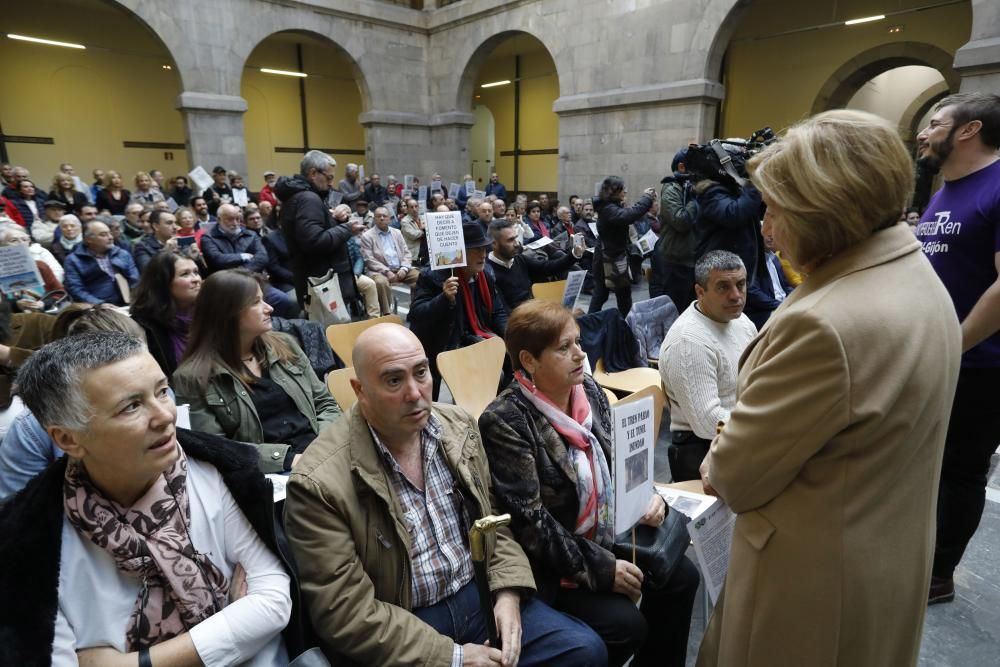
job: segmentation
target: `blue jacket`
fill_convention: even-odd
[[[506,203],[507,192],[505,186],[498,181],[496,184],[488,183],[485,192],[487,196],[492,194],[505,201]]]
[[[702,210],[696,228],[697,240],[696,259],[713,250],[727,250],[740,256],[746,269],[748,281],[752,281],[758,267],[763,262],[763,240],[760,233],[760,223],[763,213],[761,194],[753,186],[748,186],[736,196],[722,185],[712,185],[697,198]]]
[[[82,242],[74,251],[67,256],[64,263],[65,275],[63,283],[73,301],[92,303],[109,303],[120,306],[125,305],[115,280],[101,269],[96,258]],[[139,272],[131,255],[113,245],[108,254],[115,273],[123,275],[131,288],[135,288],[139,279]]]
[[[224,232],[217,224],[206,234],[202,237],[201,249],[210,272],[233,268],[245,268],[253,272],[263,271],[268,265],[268,255],[259,235],[242,228],[237,236],[231,237]],[[252,258],[244,263],[241,253],[251,254]]]

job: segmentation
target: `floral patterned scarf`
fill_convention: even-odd
[[[72,458],[67,464],[64,485],[64,507],[69,521],[77,531],[111,554],[119,570],[128,575],[142,579],[143,584],[126,628],[127,651],[132,651],[151,646],[181,634],[226,606],[229,583],[219,569],[205,556],[194,549],[189,535],[190,509],[186,485],[187,467],[185,454],[181,450],[178,460],[159,477],[152,486],[133,506],[126,508],[107,498],[94,486],[82,464]]]
[[[569,452],[571,462],[576,473],[579,507],[575,533],[586,537],[603,546],[610,547],[614,542],[614,532],[613,487],[608,463],[599,442],[592,432],[593,417],[591,408],[582,385],[574,385],[570,400],[570,416],[566,414],[544,395],[522,371],[516,371],[515,376],[518,386],[524,396],[550,423],[559,435],[570,445]]]

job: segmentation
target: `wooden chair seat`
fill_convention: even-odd
[[[441,376],[458,406],[464,409],[477,420],[490,402],[496,397],[506,351],[504,340],[498,337],[493,337],[463,348],[440,353],[437,357],[437,365]]]
[[[603,360],[599,360],[594,368],[593,376],[597,384],[618,394],[632,394],[648,387],[661,387],[661,380],[659,371],[651,368],[633,368],[618,372],[605,372]]]
[[[536,283],[532,283],[532,294],[534,298],[539,300],[557,303],[562,303],[562,299],[566,288],[567,280]]]
[[[402,319],[397,315],[391,314],[382,317],[330,326],[326,329],[327,340],[333,350],[347,367],[352,367],[352,353],[355,342],[363,331],[377,324],[386,323],[394,323],[402,325]]]
[[[356,395],[350,383],[350,379],[355,379],[356,375],[352,366],[346,368],[334,370],[327,374],[326,383],[331,394],[346,414],[357,401]]]

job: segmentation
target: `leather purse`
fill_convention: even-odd
[[[635,528],[635,553],[636,565],[643,571],[644,577],[643,587],[658,591],[667,584],[690,543],[690,537],[686,527],[690,519],[683,514],[668,508],[664,521],[657,528],[638,523]],[[631,561],[633,552],[632,530],[617,535],[612,552],[618,559]]]

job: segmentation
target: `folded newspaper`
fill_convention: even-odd
[[[679,512],[690,519],[687,525],[703,580],[711,600],[715,604],[724,582],[728,566],[733,528],[736,516],[721,499],[713,496],[686,491],[666,485],[657,485],[657,490],[672,510]]]

